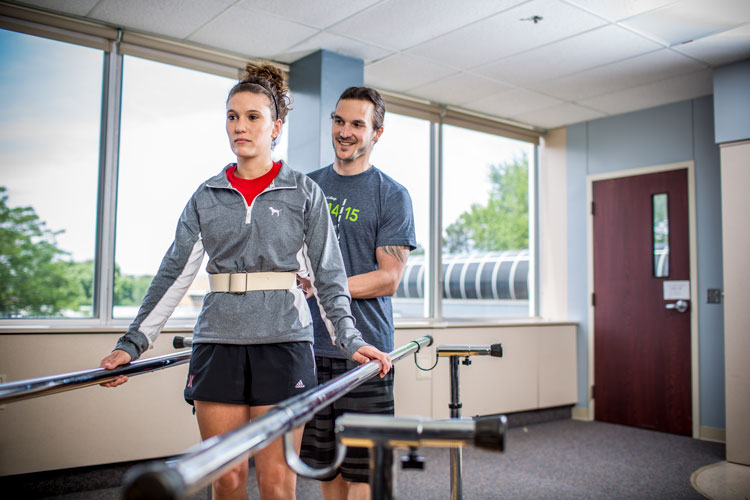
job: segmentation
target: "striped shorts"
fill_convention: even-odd
[[[328,467],[335,459],[335,419],[345,413],[360,413],[394,415],[393,383],[395,374],[393,368],[384,378],[376,377],[369,380],[326,407],[314,416],[314,418],[305,425],[300,456],[306,464],[316,468]],[[368,483],[369,479],[369,449],[348,447],[345,459],[338,471],[346,481]],[[353,361],[316,356],[318,383],[322,384],[360,365]],[[337,474],[335,473],[322,481],[332,481]]]

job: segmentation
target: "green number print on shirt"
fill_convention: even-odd
[[[355,209],[351,207],[346,207],[343,205],[328,203],[329,211],[333,216],[340,220],[342,216],[347,220],[352,222],[356,222],[358,218],[359,209]],[[346,200],[344,200],[345,205]]]
[[[342,219],[352,222],[356,222],[359,217],[359,210],[346,205],[348,200],[345,197],[341,203],[336,203],[337,199],[332,196],[327,196],[329,213],[331,214],[334,223],[334,227],[337,239],[340,241],[340,223]]]

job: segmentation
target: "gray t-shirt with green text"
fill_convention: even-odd
[[[412,205],[408,190],[374,166],[360,174],[351,176],[340,176],[331,165],[308,174],[322,189],[325,194],[345,265],[347,276],[363,274],[377,269],[376,248],[383,246],[406,246],[413,250],[416,246],[416,241]],[[385,352],[393,350],[394,337],[393,314],[391,297],[380,297],[371,299],[357,299],[352,301],[352,313],[365,341]],[[314,322],[315,355],[336,358],[344,357],[333,344],[320,316],[315,297],[308,299]]]

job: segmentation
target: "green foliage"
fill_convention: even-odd
[[[62,232],[48,229],[45,222],[38,217],[32,207],[9,208],[8,203],[7,188],[0,186],[0,317],[40,317],[63,316],[63,312],[90,310],[94,302],[94,261],[76,262],[64,259],[70,254],[57,247],[56,236]],[[114,304],[122,306],[139,306],[153,277],[122,275],[116,265]]]
[[[93,286],[94,264],[92,260],[88,260],[83,262],[68,262],[66,274],[68,278],[71,282],[71,286],[75,287],[77,294],[77,302],[75,310],[82,308],[91,308],[93,304]]]
[[[120,306],[136,306],[140,305],[154,276],[142,276],[122,275],[119,268],[116,264],[114,282],[114,304]],[[93,303],[93,284],[94,264],[92,260],[81,262],[68,262],[68,276],[74,282],[78,292],[79,298],[78,307],[91,307]]]
[[[120,274],[119,266],[116,266],[115,279],[115,292],[114,303],[119,306],[139,306],[141,303],[154,276],[138,276],[124,275]]]
[[[69,254],[57,247],[56,237],[61,231],[56,232],[47,228],[45,222],[39,219],[32,207],[9,208],[7,191],[6,187],[0,187],[0,317],[35,316],[54,316],[66,309],[77,309],[78,301],[78,292],[67,273],[69,262],[62,259]]]
[[[449,253],[469,252],[473,250],[490,251],[498,251],[528,248],[528,159],[525,155],[513,161],[489,167],[489,180],[492,186],[486,206],[475,202],[470,210],[461,214],[456,221],[446,228],[443,243],[444,250]]]

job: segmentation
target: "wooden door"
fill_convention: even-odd
[[[670,294],[689,291],[690,265],[687,169],[680,169],[593,182],[594,300],[594,382],[595,416],[597,420],[687,435],[692,433],[691,393],[690,302],[686,300],[687,310],[683,312],[676,309],[676,300],[665,300],[665,281]],[[658,219],[655,232],[654,217],[655,211]]]

